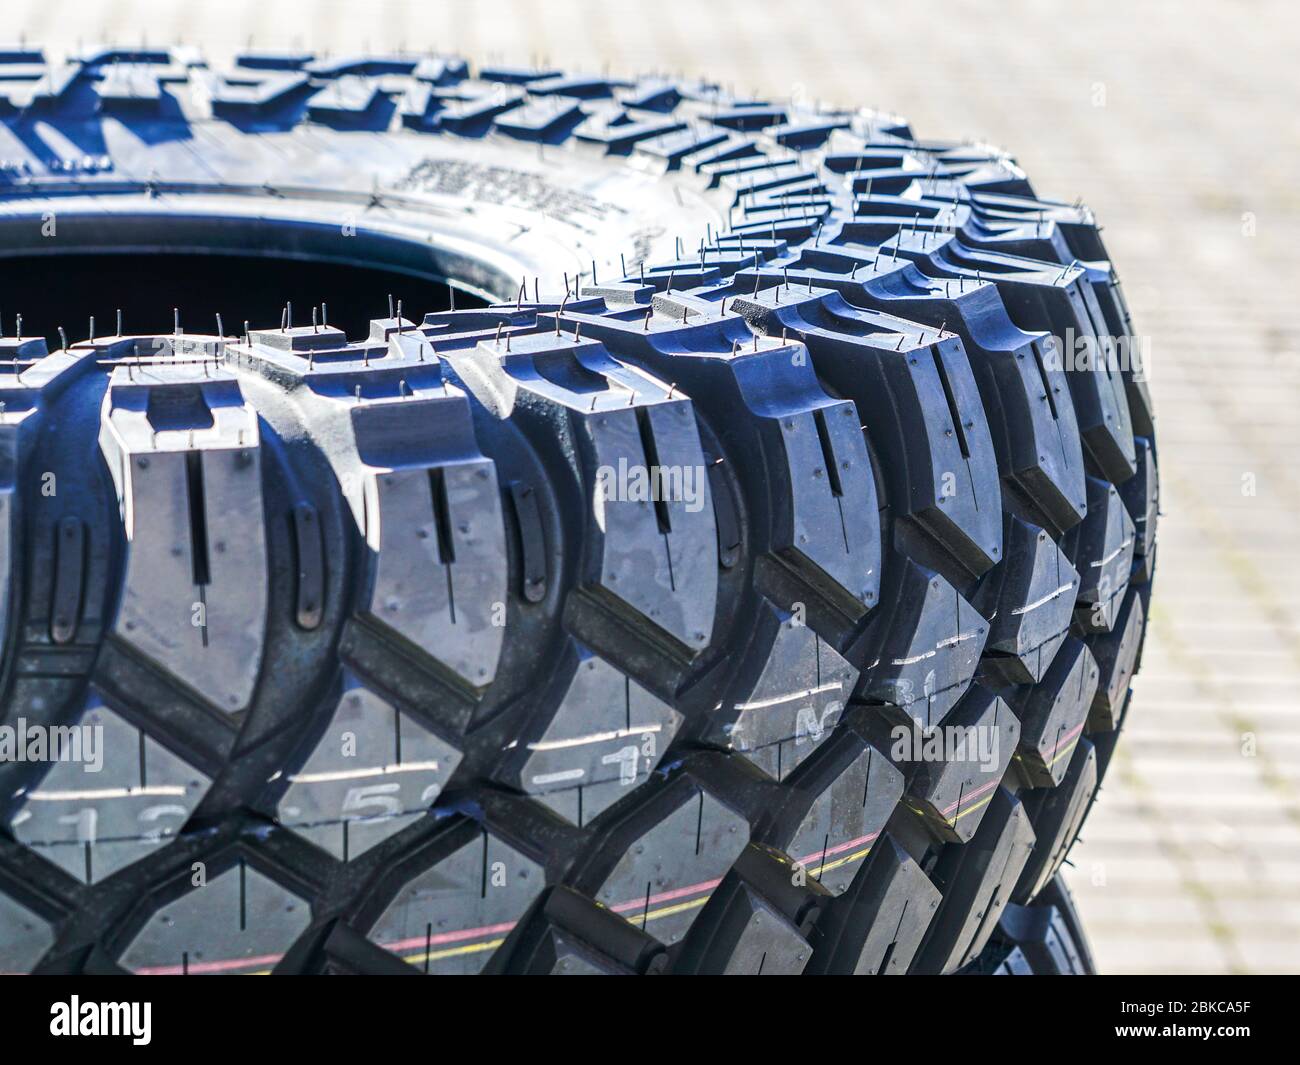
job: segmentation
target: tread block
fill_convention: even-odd
[[[1006,907],[999,922],[998,936],[1015,945],[996,969],[997,975],[1089,975],[1089,963],[1081,953],[1067,922],[1057,907],[1049,904],[1017,905],[1013,903]]]
[[[417,970],[367,940],[349,924],[339,921],[331,924],[328,931],[319,947],[318,971],[325,975],[392,975],[407,976],[416,975]]]
[[[803,182],[815,176],[806,166],[799,152],[770,147],[770,142],[760,136],[755,138],[758,154],[714,160],[697,166],[697,170],[709,189],[723,188],[730,193],[728,235],[773,235],[764,231],[771,218],[750,221],[745,194],[752,180],[755,194],[787,182]],[[816,217],[824,217],[824,212],[818,211]],[[733,213],[740,217],[733,220]]]
[[[1041,521],[1061,530],[1074,526],[1086,513],[1086,494],[1083,456],[1073,405],[1067,385],[1062,383],[1063,371],[1050,364],[1044,353],[1044,343],[1037,340],[1013,349],[1014,362],[1006,358],[988,367],[986,390],[982,390],[986,403],[1001,402],[1007,422],[1007,467],[1003,476],[1025,497],[1042,517]],[[991,400],[991,390],[997,389],[1000,401]]]
[[[485,831],[424,870],[411,877],[394,896],[366,934],[368,939],[424,973],[459,975],[479,973],[544,886],[544,872],[536,862]]]
[[[828,737],[839,721],[859,673],[795,615],[764,601],[761,609],[760,640],[769,643],[768,655],[746,676],[738,677],[731,694],[728,712],[713,715],[718,723],[713,739],[741,753],[777,780],[782,780]]]
[[[834,777],[831,783],[817,794],[798,826],[782,848],[807,875],[833,896],[843,894],[879,839],[902,794],[903,776],[885,756],[867,744]],[[802,790],[809,787],[809,777],[801,774],[797,786]]]
[[[53,926],[50,922],[18,900],[0,891],[0,974],[23,974],[31,971],[53,944],[54,940]]]
[[[1096,660],[1099,671],[1099,683],[1088,715],[1088,732],[1103,732],[1117,728],[1131,682],[1136,670],[1145,627],[1145,612],[1143,598],[1131,588],[1117,616],[1113,632],[1091,637],[1086,641]]]
[[[35,109],[54,108],[62,106],[75,95],[70,91],[73,87],[84,83],[84,67],[74,62],[48,64],[41,78],[33,85],[24,85],[20,82],[6,87],[8,90],[5,95],[6,102],[15,107],[30,106]]]
[[[268,585],[258,421],[232,374],[205,364],[115,368],[101,414],[100,446],[119,493],[127,542],[126,576],[113,634],[227,713],[247,707],[259,676],[267,621]]]
[[[708,479],[697,426],[688,400],[663,401],[582,419],[596,466],[595,522],[603,527],[599,585],[603,591],[629,605],[693,651],[702,648],[712,629],[715,602],[716,530],[708,495]],[[695,482],[693,502],[681,491],[653,487],[655,476],[670,476],[676,471]],[[655,582],[638,579],[644,566],[653,558]],[[636,484],[641,470],[647,479],[644,491]],[[625,485],[622,473],[629,470]]]
[[[312,95],[307,104],[307,113],[312,120],[322,122],[354,121],[363,118],[383,99],[378,82],[369,78],[351,75],[344,75],[325,84]]]
[[[1044,358],[1065,371],[1084,448],[1099,473],[1118,483],[1131,475],[1134,467],[1133,425],[1114,343],[1084,267],[1072,263],[1059,270],[1036,261],[993,253],[965,251],[951,240],[943,253],[947,258],[959,253],[968,268],[984,264],[1001,269],[998,285],[1011,317],[1023,328],[1050,332]]]
[[[575,130],[574,135],[576,141],[598,147],[607,155],[627,155],[641,141],[681,131],[685,128],[682,122],[669,119],[638,118],[621,115],[614,120],[586,123]]]
[[[1065,775],[1071,755],[1085,727],[1099,678],[1098,665],[1087,645],[1071,636],[1065,642],[1044,679],[1039,685],[1012,690],[1007,699],[1023,725],[1016,760],[1032,787],[1052,787],[1060,784]]]
[[[347,674],[327,726],[296,770],[286,773],[288,785],[275,807],[280,822],[341,860],[348,861],[421,818],[436,799],[461,760],[461,752]]]
[[[480,453],[474,436],[469,405],[462,392],[417,384],[414,396],[352,400],[351,422],[363,471],[365,537],[372,553],[373,587],[364,615],[415,647],[427,660],[438,664],[449,683],[467,694],[480,694],[495,677],[506,629],[499,623],[507,597],[508,569],[503,511],[495,464]]]
[[[674,967],[674,973],[721,975],[799,975],[813,952],[806,938],[811,922],[800,921],[800,913],[789,913],[747,880],[740,870],[745,865],[776,879],[785,903],[816,899],[820,893],[815,890],[804,893],[789,887],[790,869],[778,856],[768,857],[763,848],[749,847],[734,870],[727,874],[708,902],[701,925],[701,934],[688,940]]]
[[[526,793],[538,795],[581,789],[580,808],[575,802],[572,820],[586,822],[647,778],[661,760],[682,722],[682,715],[595,654],[579,646],[578,663],[565,692],[542,734],[532,741],[519,743],[521,764],[516,772],[518,784]]]
[[[909,971],[924,974],[945,974],[957,971],[975,958],[988,941],[1036,842],[1034,832],[1021,801],[1004,788],[998,787],[977,833],[966,843],[945,846],[930,876],[943,897],[923,946]]]
[[[762,194],[774,192],[779,204],[782,193],[795,194],[812,189],[820,190],[824,189],[815,171],[803,169],[799,166],[791,166],[786,162],[773,162],[761,167],[749,166],[724,173],[720,170],[715,171],[718,175],[717,185],[732,193],[737,203],[744,202],[746,218],[755,215],[760,217],[766,212],[752,210],[751,203],[763,203]]]
[[[663,133],[637,142],[633,148],[633,163],[651,170],[666,172],[680,169],[684,159],[734,139],[738,144],[742,138],[733,138],[721,131],[702,132],[693,128],[685,128],[672,132]]]
[[[162,106],[165,93],[157,69],[142,63],[115,63],[100,70],[100,78],[95,87],[99,103],[99,110],[106,112],[158,112]]]
[[[476,93],[470,92],[463,96],[458,96],[458,102],[448,105],[437,113],[439,128],[457,135],[472,136],[486,132],[497,117],[523,105],[526,99],[524,92],[513,90],[500,92],[490,87]]]
[[[973,278],[936,279],[925,276],[913,263],[887,259],[879,247],[846,241],[836,245],[837,254],[829,261],[825,250],[804,248],[787,274],[794,287],[834,289],[851,305],[878,311],[958,334],[968,357],[988,420],[1001,478],[1030,510],[1034,521],[1062,531],[1078,522],[1086,510],[1083,455],[1065,373],[1044,358],[1044,336],[1019,330],[1009,317],[997,285]],[[736,275],[742,288],[755,282],[752,270]]]
[[[729,912],[744,920],[743,927],[735,932],[735,942],[729,947],[727,964],[716,971],[722,975],[799,975],[811,954],[811,947],[795,928],[749,887],[741,886]]]
[[[1089,260],[1088,272],[1094,298],[1101,311],[1106,330],[1114,340],[1121,374],[1128,403],[1133,432],[1137,436],[1150,438],[1154,436],[1153,403],[1148,384],[1149,354],[1134,331],[1131,315],[1118,278],[1105,255],[1098,230],[1088,211],[1080,224],[1070,227],[1066,239],[1078,259]],[[1084,249],[1078,246],[1085,243],[1095,246]]]
[[[564,975],[631,974],[663,971],[668,960],[661,943],[603,907],[562,884],[545,888],[510,934],[505,944],[488,963],[485,972],[493,974],[555,974]]]
[[[529,970],[540,974],[555,975],[595,976],[628,972],[607,965],[603,960],[593,956],[584,951],[580,941],[553,931],[550,946],[551,956],[543,969]]]
[[[748,132],[762,129],[785,121],[788,113],[785,108],[758,104],[727,107],[723,107],[704,116],[714,125],[742,132]]]
[[[1150,579],[1156,542],[1159,513],[1159,483],[1154,448],[1149,438],[1139,436],[1135,442],[1137,451],[1136,474],[1119,486],[1119,493],[1134,526],[1134,583],[1143,583]]]
[[[763,135],[781,146],[801,150],[808,150],[821,147],[835,130],[848,128],[849,122],[848,117],[816,117],[811,114],[801,114],[790,117],[788,121],[766,128]]]
[[[972,681],[987,637],[988,623],[960,593],[941,576],[907,559],[898,567],[900,584],[893,598],[897,605],[880,642],[879,658],[864,674],[854,697],[895,706],[926,729],[942,722]]]
[[[581,99],[605,99],[611,97],[616,89],[629,87],[631,83],[598,76],[574,75],[559,74],[552,77],[530,80],[527,87],[529,94],[538,97],[552,96],[571,97]]]
[[[680,158],[681,168],[709,176],[714,168],[739,160],[756,160],[761,158],[756,140],[748,135],[728,134],[719,142],[701,134],[699,143]]]
[[[717,534],[701,440],[691,401],[644,372],[614,360],[601,343],[548,333],[513,338],[505,352],[494,342],[481,342],[465,371],[495,375],[514,404],[527,409],[573,442],[571,454],[586,502],[587,523],[581,581],[586,599],[635,627],[674,658],[689,661],[708,645],[714,626],[718,579]]]
[[[1080,576],[1080,587],[1074,615],[1076,624],[1086,633],[1111,631],[1115,628],[1116,616],[1130,581],[1135,540],[1134,525],[1114,485],[1089,477],[1088,486],[1089,513],[1085,519],[1066,539],[1066,548]]]
[[[975,833],[1016,750],[1021,730],[1020,723],[1002,698],[980,685],[973,685],[946,717],[943,726],[926,735],[914,727],[911,735],[899,735],[897,725],[891,734],[895,744],[890,756],[911,755],[911,759],[895,757],[895,762],[908,776],[904,802],[922,817],[930,829],[940,840],[966,842]]]
[[[313,62],[316,54],[309,52],[296,52],[256,49],[235,53],[234,66],[240,69],[236,72],[241,74],[246,70],[298,70]]]
[[[1068,633],[1080,585],[1079,575],[1047,531],[1007,514],[1004,541],[1007,546],[1007,558],[978,591],[974,605],[991,621],[982,669],[1005,684],[1033,684],[1041,680]]]
[[[416,81],[409,84],[397,102],[397,111],[401,122],[404,127],[416,130],[425,129],[435,106],[439,101],[432,86],[426,83]]]
[[[760,421],[760,432],[781,460],[773,471],[783,482],[777,498],[788,500],[788,510],[779,516],[773,545],[779,558],[800,578],[820,591],[849,617],[859,616],[873,605],[879,593],[880,533],[874,478],[854,403],[828,398],[810,373],[789,376],[773,371],[799,353],[788,349],[738,356],[732,363],[741,392]]]
[[[545,101],[537,100],[498,115],[493,119],[492,126],[495,131],[522,141],[545,141],[565,132],[583,121],[584,114],[580,105],[575,102],[563,102],[558,96]]]
[[[234,864],[218,873],[208,870],[206,881],[163,905],[153,913],[121,952],[120,965],[139,975],[231,975],[270,972],[309,923],[311,916],[308,904],[302,898],[240,857]]]
[[[468,66],[465,60],[456,55],[434,55],[420,58],[410,75],[419,81],[435,85],[448,85],[457,83],[465,79],[468,73]]]
[[[805,972],[818,974],[899,975],[906,973],[939,906],[942,896],[916,863],[887,834],[878,843],[869,859],[857,872],[846,894],[833,901],[822,914],[813,935],[814,954]]]
[[[631,87],[616,93],[620,103],[630,110],[636,110],[658,112],[672,112],[684,97],[681,88],[672,81],[655,78],[647,78],[639,81]]]
[[[1093,285],[1087,281],[1086,274],[1065,290],[1082,324],[1085,338],[1090,334],[1095,347],[1090,359],[1076,355],[1074,368],[1068,373],[1085,447],[1098,467],[1113,481],[1121,482],[1130,477],[1135,467],[1134,426],[1129,400],[1132,371],[1125,375],[1122,369],[1128,354],[1116,350],[1116,337],[1109,332]]]
[[[1090,806],[1098,781],[1097,756],[1092,744],[1086,739],[1081,739],[1069,761],[1069,767],[1059,786],[1053,789],[1037,789],[1024,793],[1023,801],[1036,835],[1035,845],[1012,895],[1013,901],[1023,904],[1034,898],[1056,874],[1075,840]]]
[[[725,430],[728,453],[746,487],[752,508],[764,511],[766,529],[755,534],[762,542],[754,548],[765,553],[787,588],[777,597],[789,601],[813,594],[844,623],[852,624],[877,602],[880,576],[880,522],[874,475],[854,403],[830,398],[816,376],[804,345],[756,338],[737,316],[698,316],[694,325],[651,315],[634,319],[580,315],[582,329],[602,338],[617,354],[685,387],[716,428]]]
[[[254,78],[249,71],[241,71],[237,79],[213,74],[206,79],[206,88],[213,115],[222,118],[243,117],[265,111],[285,102],[297,92],[308,85],[307,74],[296,71],[268,71],[259,72]]]
[[[851,307],[837,292],[802,292],[782,283],[782,274],[756,274],[770,283],[760,293],[733,298],[732,309],[771,335],[791,333],[806,344],[818,373],[840,394],[854,401],[878,456],[893,514],[910,519],[963,576],[978,576],[1001,558],[1000,494],[996,458],[969,362],[958,338],[929,333],[903,320]]]
[[[372,53],[312,59],[305,64],[304,69],[314,77],[322,79],[340,79],[348,76],[371,78],[387,75],[410,75],[416,70],[418,60],[413,57],[377,55]]]
[[[9,823],[14,837],[82,882],[95,883],[142,858],[177,835],[212,782],[205,773],[192,766],[93,697],[85,710],[62,734],[63,753],[40,782],[24,795]]]
[[[602,880],[595,894],[596,900],[668,946],[681,940],[748,841],[749,831],[746,821],[705,791],[694,788],[680,788],[667,799],[678,804],[664,814],[663,807],[653,808],[658,820],[634,838],[612,870]]]
[[[560,77],[565,72],[551,67],[528,68],[494,64],[489,64],[478,69],[477,76],[481,81],[517,85],[527,85]]]

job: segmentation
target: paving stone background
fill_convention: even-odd
[[[1007,147],[1026,167],[1038,191],[1090,203],[1100,218],[1140,332],[1149,335],[1161,454],[1163,507],[1156,598],[1135,704],[1105,790],[1074,852],[1071,879],[1103,972],[1300,972],[1300,481],[1296,446],[1300,423],[1300,346],[1294,318],[1300,281],[1300,6],[1283,2],[1191,2],[791,3],[685,0],[625,2],[399,2],[6,0],[0,8],[0,40],[38,42],[54,53],[99,41],[200,44],[215,65],[250,43],[344,52],[405,46],[458,51],[473,60],[548,60],[585,71],[677,71],[714,78],[761,94],[887,107],[908,116],[922,137],[986,139]]]

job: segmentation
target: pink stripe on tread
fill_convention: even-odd
[[[1000,783],[1000,778],[993,780],[977,789],[962,795],[958,800],[942,810],[941,813],[945,815],[950,813],[955,810],[961,805],[995,787]]]
[[[440,933],[429,937],[421,936],[380,944],[389,951],[399,951],[438,945],[463,941],[484,936],[490,936],[509,932],[514,927],[516,922],[505,922],[492,925]]]
[[[721,878],[711,880],[649,896],[648,901],[645,897],[614,905],[610,908],[616,912],[622,912],[627,910],[686,897],[706,891],[711,891],[720,884]]]
[[[821,861],[832,856],[874,840],[880,835],[878,831],[837,845],[826,850],[812,853],[796,860],[798,864],[805,865],[813,861]]]
[[[1052,754],[1057,753],[1063,745],[1082,731],[1086,724],[1086,720],[1060,738],[1050,752]]]
[[[195,974],[233,971],[237,969],[272,966],[282,959],[283,954],[271,954],[246,958],[226,959],[202,962],[192,962],[185,966],[180,965],[143,967],[134,971],[139,975],[180,975],[184,973]]]

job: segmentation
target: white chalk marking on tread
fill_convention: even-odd
[[[28,797],[31,801],[58,801],[106,799],[145,796],[183,796],[187,792],[184,786],[159,786],[154,786],[58,791],[39,791],[31,793]]]
[[[585,775],[585,770],[580,768],[538,775],[532,778],[532,783],[537,786],[543,786],[549,784],[579,779]]]
[[[1041,598],[1022,607],[1011,610],[1012,616],[1025,614],[1041,607],[1074,587],[1074,581],[1068,583],[1045,595]]]
[[[329,782],[422,771],[436,771],[439,767],[439,762],[435,760],[424,761],[354,770],[342,770],[290,775],[289,780],[293,783],[310,783]]]
[[[546,751],[564,749],[633,736],[662,731],[662,726],[657,724],[607,731],[569,739],[529,743],[526,748],[533,751]]]
[[[1132,542],[1131,538],[1122,542],[1113,552],[1101,559],[1090,563],[1091,567],[1095,568],[1103,566],[1113,560],[1127,548]]]
[[[828,691],[840,690],[843,686],[842,682],[834,682],[772,698],[745,703],[735,704],[734,709],[744,711],[764,708]]]
[[[937,655],[938,651],[976,637],[979,633],[973,632],[958,634],[940,641],[936,643],[935,648],[912,657],[891,660],[891,665],[909,665],[926,660]]]

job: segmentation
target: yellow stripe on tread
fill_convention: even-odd
[[[1069,754],[1077,744],[1079,736],[1077,736],[1070,742],[1068,746],[1056,754],[1051,761],[1047,763],[1047,768],[1050,769],[1062,758]]]
[[[861,850],[834,861],[826,863],[816,870],[809,870],[809,874],[815,878],[820,878],[825,872],[833,870],[851,862],[859,860],[869,854],[872,848],[869,846]]]
[[[435,961],[449,957],[466,955],[496,948],[505,941],[503,937],[498,939],[430,952],[404,956],[404,960],[411,964],[427,961]]]

